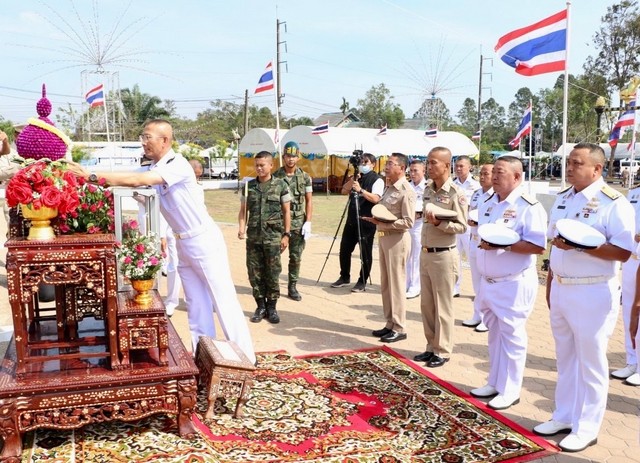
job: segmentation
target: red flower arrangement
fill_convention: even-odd
[[[105,187],[106,183],[105,179],[101,178],[98,185],[86,182],[82,177],[77,178],[78,186],[79,205],[77,209],[59,215],[62,222],[59,226],[61,233],[86,233],[90,234],[107,233],[111,233],[115,230],[114,217],[114,206],[113,195],[111,191]]]
[[[56,208],[59,214],[65,214],[76,209],[79,205],[78,184],[75,174],[67,170],[65,161],[51,161],[47,159],[41,159],[37,161],[25,160],[25,166],[12,177],[7,186],[6,193],[6,200],[9,207],[14,207],[20,204],[30,205],[32,209],[37,210],[43,207]]]

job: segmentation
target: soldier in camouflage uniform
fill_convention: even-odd
[[[289,244],[288,289],[288,297],[299,302],[302,298],[296,287],[299,275],[302,253],[305,247],[305,242],[311,235],[311,221],[313,208],[312,201],[312,182],[311,177],[296,165],[299,159],[299,146],[294,142],[289,142],[284,145],[283,164],[273,175],[284,180],[288,184],[291,197],[291,236]]]
[[[239,239],[245,239],[245,224],[247,229],[246,258],[249,279],[257,305],[255,312],[250,320],[256,324],[266,317],[270,323],[279,323],[280,319],[276,308],[277,300],[280,296],[279,277],[281,270],[280,254],[289,246],[290,232],[290,196],[287,184],[283,180],[272,177],[273,156],[268,151],[261,151],[255,157],[254,162],[257,178],[248,182],[243,190],[239,215]]]

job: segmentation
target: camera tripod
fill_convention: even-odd
[[[332,240],[330,248],[325,258],[325,260],[318,277],[316,284],[319,282],[325,268],[339,232],[342,226],[342,224],[349,209],[351,201],[355,201],[355,210],[357,230],[359,254],[360,266],[360,277],[364,285],[365,291],[366,289],[367,282],[364,277],[365,272],[363,254],[363,244],[361,228],[360,215],[359,193],[352,189],[349,196]],[[356,175],[353,176],[356,181],[359,177],[356,169]],[[348,166],[343,178],[346,178],[348,173]]]

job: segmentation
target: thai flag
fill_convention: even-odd
[[[104,105],[104,101],[105,103],[103,84],[100,84],[86,93],[85,98],[90,107],[94,107]]]
[[[435,128],[427,129],[425,132],[425,136],[428,137],[437,137],[438,133],[438,132],[437,128],[433,127]]]
[[[274,78],[273,73],[272,62],[269,62],[266,67],[264,72],[260,78],[256,88],[254,94],[256,94],[274,89]]]
[[[504,63],[514,68],[516,72],[522,75],[529,76],[565,70],[566,64],[568,12],[566,9],[532,25],[518,29],[503,36],[499,39],[494,49]]]
[[[530,104],[526,110],[518,128],[518,131],[514,139],[509,142],[509,146],[513,148],[519,146],[522,139],[531,133],[532,123],[532,108]]]
[[[481,136],[481,130],[478,130],[472,135],[471,139],[474,140],[480,140]]]
[[[311,133],[314,135],[318,135],[320,134],[327,133],[329,130],[329,122],[326,123],[321,125],[320,125],[314,128],[313,128]]]
[[[380,130],[377,134],[377,136],[384,135],[388,134],[387,133],[387,125],[385,124],[386,125],[382,126]]]
[[[624,132],[627,127],[632,127],[635,123],[635,109],[631,109],[622,113],[622,114],[614,126],[609,136],[608,142],[611,147],[617,146],[619,139],[623,136]],[[635,100],[630,102],[629,106],[635,107],[636,103]]]

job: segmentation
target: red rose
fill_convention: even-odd
[[[40,170],[33,169],[29,174],[29,178],[35,188],[45,181],[45,178]]]
[[[77,210],[79,206],[79,200],[76,194],[62,194],[60,203],[58,207],[59,212],[68,212],[73,218],[77,218],[78,214]]]
[[[75,188],[78,186],[78,179],[73,173],[69,171],[65,171],[62,178],[65,180],[68,186]]]
[[[6,190],[6,197],[7,203],[9,207],[14,207],[20,204],[27,204],[31,203],[32,199],[32,192],[31,187],[27,184],[23,183],[19,181],[13,181],[17,178],[13,177],[9,183]]]
[[[57,188],[53,187],[47,187],[42,191],[40,199],[43,205],[47,207],[56,208],[59,206],[62,200],[62,193]]]

